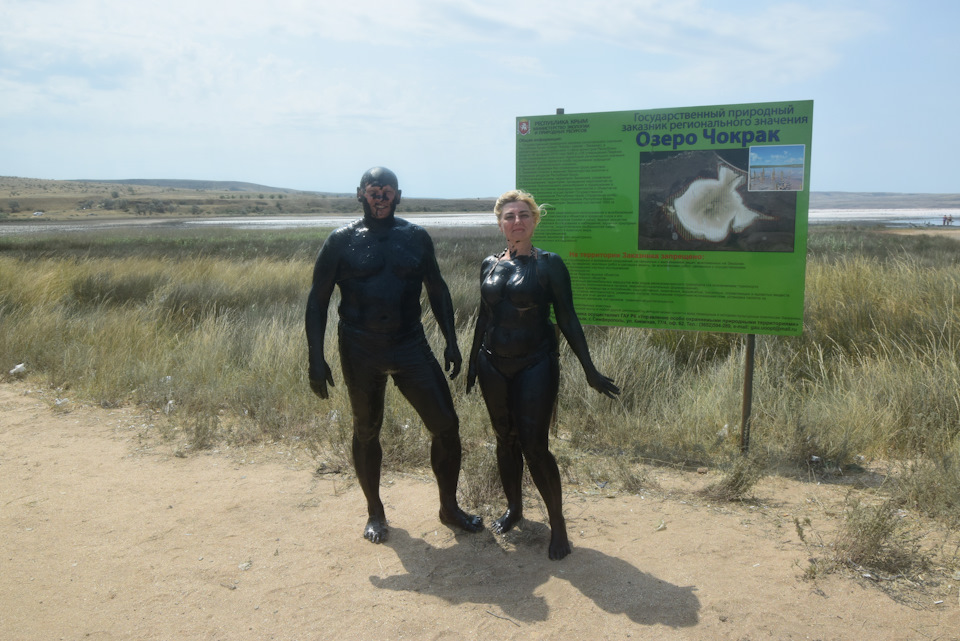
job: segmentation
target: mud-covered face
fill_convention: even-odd
[[[358,194],[364,207],[365,214],[375,219],[384,219],[390,216],[394,213],[398,201],[399,191],[390,185],[383,186],[371,184],[365,187],[362,193],[358,190]]]
[[[357,190],[357,197],[363,208],[365,218],[372,220],[384,220],[392,217],[397,206],[400,202],[401,194],[395,174],[386,168],[376,167],[364,174]]]

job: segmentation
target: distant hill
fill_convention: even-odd
[[[878,192],[854,192],[824,191],[811,193],[810,206],[817,209],[879,209],[922,208],[960,208],[960,194],[941,194]],[[354,195],[350,192],[328,192],[306,191],[235,181],[184,180],[172,179],[141,179],[99,180],[81,179],[73,182],[150,186],[165,188],[226,192],[278,193],[291,194],[307,194],[349,198]]]
[[[350,197],[350,193],[321,192],[311,191],[306,192],[299,190],[267,186],[248,182],[175,179],[105,179],[101,180],[85,179],[78,179],[71,182],[84,183],[100,183],[126,185],[151,186],[165,188],[225,192],[283,193],[288,194],[305,193],[337,197]]]
[[[54,180],[0,176],[0,220],[12,220],[42,215],[45,220],[81,216],[210,216],[354,214],[361,210],[355,192],[343,193],[295,190],[237,181],[182,180],[172,179]],[[399,211],[406,213],[473,212],[493,211],[494,198],[465,198],[453,199],[404,197]]]
[[[331,198],[352,198],[356,195],[352,192],[306,191],[239,181],[192,180],[182,179],[80,179],[67,181],[6,177],[0,177],[0,189],[9,187],[16,182],[22,189],[26,183],[33,187],[32,191],[38,187],[44,191],[70,191],[70,184],[113,185],[152,187],[169,190],[186,190],[224,193],[309,195]],[[931,208],[960,208],[960,193],[930,194],[926,193],[869,192],[815,191],[810,194],[810,206],[817,209],[850,208],[870,209]],[[492,198],[436,199],[422,196],[419,201],[441,200],[470,201],[486,201]]]
[[[883,192],[838,191],[812,191],[810,195],[810,207],[817,209],[904,209],[927,208],[960,208],[960,194],[930,194]],[[105,183],[123,185],[136,185],[158,187],[172,189],[190,189],[204,191],[291,194],[308,194],[338,198],[349,198],[353,196],[352,192],[307,191],[228,180],[183,180],[160,178],[130,178],[121,180],[98,180],[84,179],[72,181],[80,183]],[[416,200],[432,200],[428,196]]]

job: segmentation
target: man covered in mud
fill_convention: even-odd
[[[323,354],[328,308],[334,286],[340,287],[338,336],[341,366],[353,414],[353,456],[356,473],[367,502],[368,519],[362,536],[377,544],[387,539],[387,521],[379,493],[382,453],[379,437],[383,419],[385,390],[388,375],[415,409],[432,435],[431,463],[438,482],[440,502],[440,521],[473,533],[482,530],[482,520],[459,509],[456,493],[461,461],[459,423],[445,377],[425,338],[421,317],[420,295],[423,286],[446,343],[443,360],[452,380],[458,373],[463,361],[456,342],[452,299],[437,265],[433,243],[426,230],[393,215],[401,197],[397,176],[387,168],[375,167],[363,174],[356,195],[363,208],[363,218],[331,232],[318,253],[306,310],[305,324],[309,353],[309,378],[312,391],[323,400],[335,381]]]

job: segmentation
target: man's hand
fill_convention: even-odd
[[[444,351],[445,367],[445,371],[450,371],[450,379],[454,379],[460,371],[462,364],[462,357],[456,343],[452,343],[447,345]]]
[[[328,399],[328,394],[327,385],[334,386],[334,381],[330,370],[325,360],[321,359],[318,363],[311,363],[309,370],[309,381],[311,389],[320,399]]]

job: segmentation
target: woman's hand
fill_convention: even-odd
[[[612,399],[616,397],[621,391],[612,379],[603,375],[595,369],[587,373],[587,379],[589,386],[602,394]]]
[[[477,375],[477,368],[474,359],[471,359],[468,366],[466,388],[466,392],[468,395],[471,391],[476,381]]]

